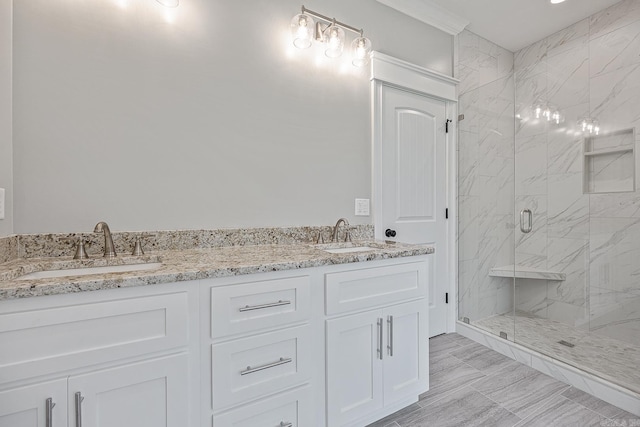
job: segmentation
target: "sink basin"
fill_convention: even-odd
[[[372,251],[378,249],[373,247],[365,246],[360,246],[358,247],[349,247],[339,248],[327,249],[323,249],[325,252],[337,254],[343,253],[362,252]]]
[[[159,262],[154,262],[152,263],[106,266],[90,267],[68,269],[48,270],[30,273],[16,278],[19,280],[26,280],[52,278],[72,276],[80,276],[98,274],[103,274],[125,272],[145,271],[159,268],[163,264]]]

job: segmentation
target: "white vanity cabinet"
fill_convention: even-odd
[[[363,426],[417,400],[419,394],[428,389],[428,319],[426,296],[427,263],[408,263],[370,269],[326,274],[327,312],[348,314],[326,320],[327,335],[327,413],[329,426]]]
[[[261,427],[265,425],[297,427],[313,426],[313,402],[310,391],[310,381],[315,364],[312,349],[310,288],[312,279],[308,271],[299,271],[266,274],[229,279],[216,279],[204,281],[201,310],[203,321],[203,372],[210,372],[211,384],[203,392],[211,396],[203,425],[210,416],[214,427],[240,426],[247,427]]]
[[[188,344],[190,307],[194,305],[196,284],[175,284],[171,286],[145,287],[5,301],[0,304],[0,427],[56,427],[60,426],[123,427],[185,427],[197,407],[191,407],[189,397],[195,397],[190,385],[190,353]]]
[[[0,301],[0,427],[343,427],[362,427],[416,401],[428,387],[427,288],[427,256],[418,256],[174,283]]]

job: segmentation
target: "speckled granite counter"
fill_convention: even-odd
[[[330,247],[369,246],[374,250],[336,254],[326,252],[327,245],[293,244],[231,246],[211,248],[201,248],[167,251],[156,251],[140,257],[125,256],[112,259],[96,258],[80,261],[65,257],[15,259],[0,265],[0,300],[128,287],[158,284],[201,279],[223,277],[369,261],[423,255],[433,253],[433,248],[429,246],[398,244],[387,244],[383,242],[365,241],[352,244],[335,244]],[[17,277],[31,272],[95,266],[148,263],[161,261],[162,265],[154,270],[37,279],[21,280]]]

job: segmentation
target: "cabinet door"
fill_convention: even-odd
[[[213,421],[213,427],[258,427],[273,426],[306,427],[313,426],[313,402],[311,396],[311,391],[309,387],[304,387],[285,392],[257,402],[243,405],[233,410],[214,416]]]
[[[67,378],[58,380],[0,392],[0,427],[62,427],[67,425]],[[46,401],[51,398],[50,404]],[[52,408],[47,412],[48,406]],[[46,415],[49,411],[50,418]]]
[[[188,355],[182,354],[122,366],[69,378],[68,399],[68,406],[70,425],[79,427],[83,425],[89,427],[183,427],[188,425]],[[78,422],[77,409],[81,408],[81,423]],[[78,402],[79,397],[81,393],[82,402]]]
[[[390,307],[384,309],[384,316],[386,327],[384,368],[383,372],[384,380],[384,404],[389,405],[404,398],[415,397],[428,389],[428,321],[426,299]]]
[[[383,406],[382,379],[382,370],[384,338],[382,332],[383,326],[383,316],[382,309],[344,317],[327,321],[327,388],[328,426],[338,426],[367,415]]]

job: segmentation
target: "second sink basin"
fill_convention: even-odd
[[[68,269],[48,270],[40,271],[26,274],[17,278],[19,280],[27,280],[53,278],[72,276],[82,276],[86,275],[141,271],[153,270],[158,268],[163,264],[159,262],[154,262],[150,263],[121,265],[106,266],[88,267]]]

